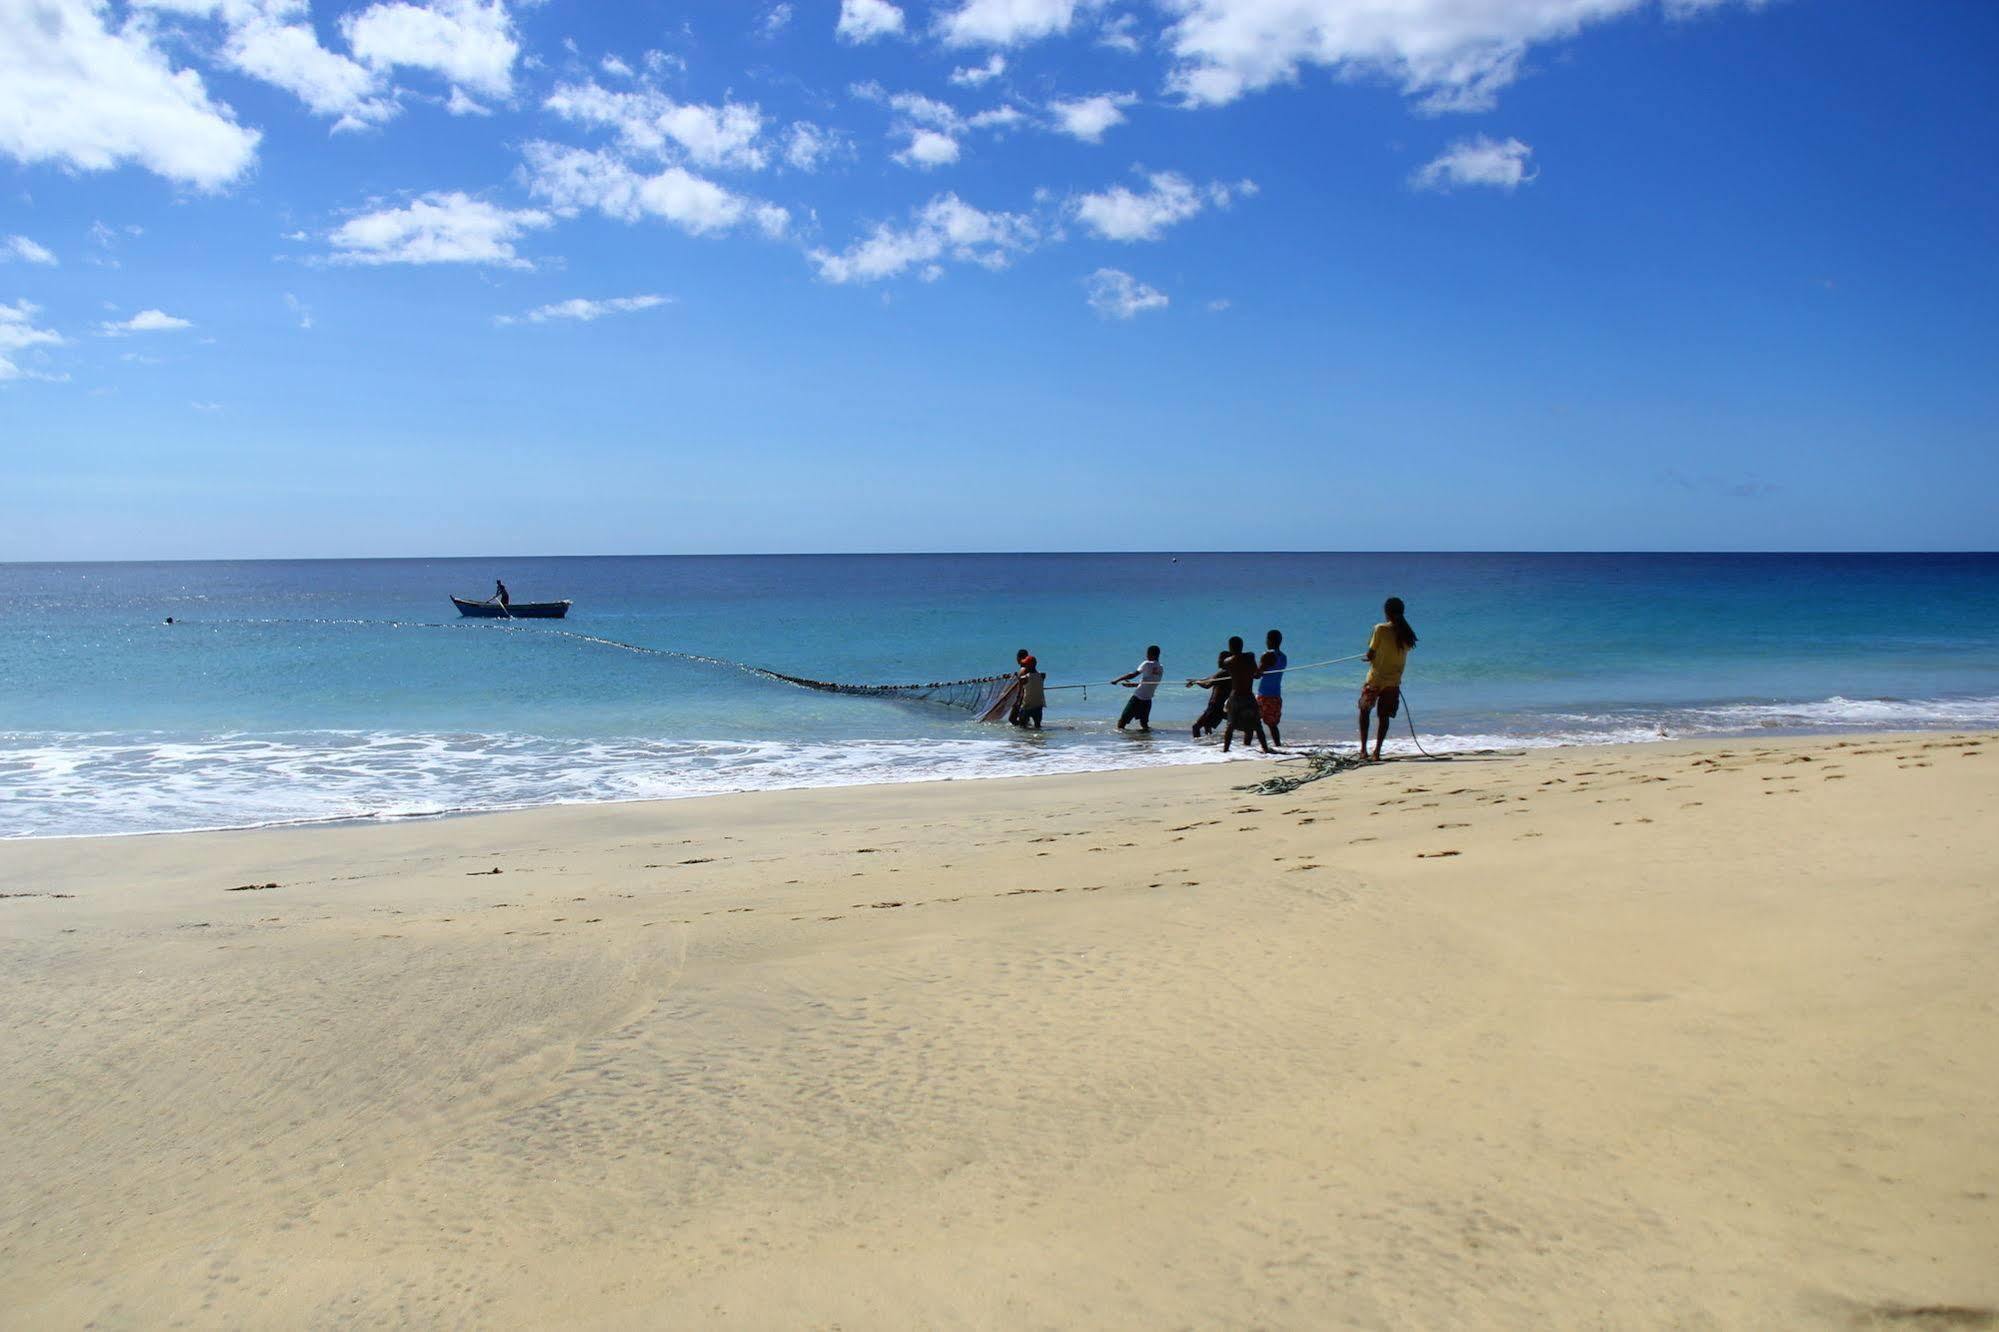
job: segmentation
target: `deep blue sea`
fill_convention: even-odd
[[[1386,595],[1401,595],[1421,639],[1404,684],[1415,720],[1432,751],[1800,731],[1999,726],[1999,555],[1041,554],[1035,555],[687,557],[0,565],[0,837],[140,832],[667,797],[764,788],[993,776],[1219,760],[1216,745],[1186,735],[1200,699],[1178,681],[1209,668],[1226,636],[1282,628],[1294,664],[1361,651]],[[1005,672],[1019,646],[1035,651],[1051,685],[1104,681],[1135,666],[1148,642],[1162,644],[1168,676],[1149,739],[1111,729],[1126,692],[1108,687],[1051,692],[1046,732],[1028,735],[939,706],[813,692],[709,662],[623,650],[619,642],[856,684],[926,681]],[[1294,673],[1287,684],[1286,742],[1348,741],[1361,665]],[[460,621],[446,596],[484,597],[499,576],[518,600],[573,599],[566,622]]]

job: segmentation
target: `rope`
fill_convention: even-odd
[[[1432,761],[1450,761],[1452,756],[1440,756],[1431,754],[1421,746],[1413,720],[1413,709],[1409,707],[1405,690],[1401,697],[1403,710],[1411,736],[1412,742],[1424,757]]]
[[[1282,675],[1360,660],[1366,656],[1365,652],[1348,656],[1283,668],[1263,673],[1265,678],[1272,675]],[[1043,686],[1048,691],[1068,689],[1086,689],[1090,687],[1103,687],[1094,683]]]

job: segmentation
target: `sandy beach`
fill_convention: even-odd
[[[1269,797],[1234,788],[1283,769],[1238,765],[562,808],[424,823],[0,844],[0,1310],[8,1327],[483,1325],[830,1327],[1987,1327],[1999,1322],[1999,968],[1999,739],[1932,734],[1629,747],[1378,765]]]

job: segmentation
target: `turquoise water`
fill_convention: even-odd
[[[1177,681],[1208,668],[1226,636],[1282,628],[1294,664],[1359,652],[1387,594],[1402,595],[1421,638],[1405,683],[1426,747],[1439,751],[1770,731],[1999,726],[1999,555],[1134,555],[687,557],[49,565],[0,566],[0,836],[146,831],[689,795],[718,791],[1216,761],[1216,746],[1186,737],[1200,700]],[[922,681],[1001,673],[1021,645],[1036,651],[1052,685],[1106,680],[1135,666],[1148,642],[1162,644],[1168,675],[1149,740],[1111,730],[1124,690],[1054,691],[1043,735],[981,725],[951,709],[806,691],[717,664],[618,649],[594,638],[855,683]],[[1287,742],[1346,741],[1362,667],[1296,673],[1287,684]],[[482,596],[503,576],[517,600],[573,598],[572,617],[556,625],[458,620],[446,595]]]

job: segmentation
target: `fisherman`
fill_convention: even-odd
[[[1280,728],[1283,705],[1282,689],[1284,673],[1288,666],[1288,656],[1281,650],[1282,632],[1272,628],[1266,635],[1266,650],[1259,662],[1261,676],[1257,685],[1257,703],[1261,719],[1268,731],[1270,743],[1281,747]]]
[[[1117,723],[1117,728],[1121,733],[1129,723],[1136,721],[1141,733],[1150,734],[1149,720],[1154,697],[1163,677],[1163,667],[1161,663],[1161,649],[1157,644],[1146,647],[1145,659],[1135,670],[1115,679],[1111,683],[1130,687],[1135,691],[1124,707]]]
[[[1266,754],[1272,752],[1262,722],[1255,691],[1255,683],[1261,674],[1256,658],[1244,651],[1244,640],[1239,636],[1233,636],[1219,666],[1217,675],[1204,682],[1212,686],[1221,678],[1226,678],[1229,686],[1226,721],[1224,727],[1223,753],[1229,752],[1233,738],[1239,730],[1247,740],[1253,734]]]
[[[1038,662],[1031,654],[1024,659],[1021,677],[1019,704],[1019,719],[1015,724],[1024,729],[1041,730],[1043,712],[1045,705],[1045,674],[1038,670]]]
[[[1008,723],[1015,726],[1021,726],[1021,695],[1024,688],[1025,677],[1036,670],[1036,658],[1024,647],[1016,651],[1015,681],[1007,688],[1012,697],[1008,713]]]
[[[1192,738],[1198,739],[1213,732],[1223,721],[1227,714],[1227,705],[1230,687],[1229,680],[1224,668],[1230,654],[1225,649],[1218,654],[1215,675],[1203,680],[1190,679],[1186,681],[1187,687],[1208,687],[1209,693],[1203,712],[1194,723],[1190,733]]]
[[[510,595],[504,582],[496,579],[496,589],[494,595],[488,600],[497,602],[503,610],[508,609],[510,604]]]
[[[1385,620],[1374,627],[1365,657],[1370,666],[1359,700],[1359,729],[1362,760],[1368,759],[1369,714],[1372,709],[1378,715],[1373,760],[1381,761],[1383,744],[1392,720],[1400,710],[1400,688],[1408,653],[1417,644],[1417,636],[1406,619],[1404,602],[1399,598],[1390,596],[1384,603]]]

